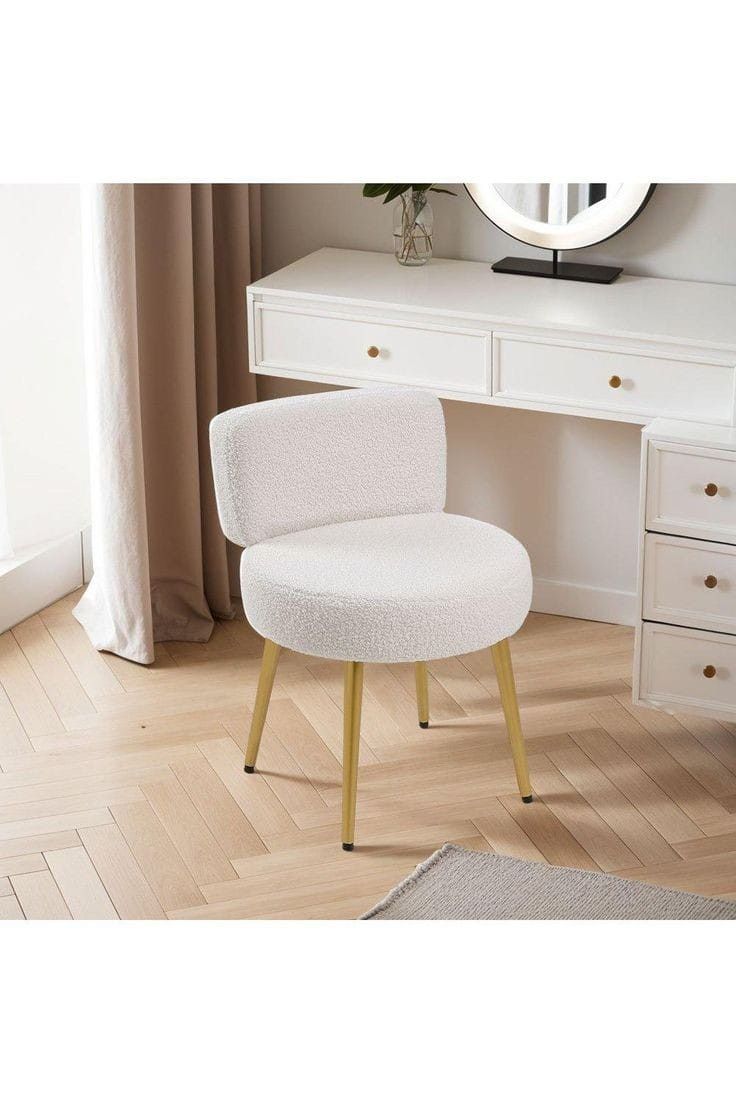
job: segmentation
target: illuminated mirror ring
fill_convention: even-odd
[[[649,201],[656,185],[649,183],[623,183],[616,185],[615,192],[596,202],[566,223],[557,224],[533,218],[512,206],[498,189],[504,185],[465,183],[466,190],[483,214],[497,226],[512,237],[527,244],[554,250],[577,249],[599,243],[615,235],[633,221]]]

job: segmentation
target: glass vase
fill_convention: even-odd
[[[400,196],[395,203],[393,221],[394,251],[396,259],[400,264],[408,266],[420,266],[426,264],[432,257],[433,212],[425,191],[408,190]]]

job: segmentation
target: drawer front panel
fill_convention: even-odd
[[[736,715],[736,638],[691,629],[645,624],[642,629],[641,656],[640,697],[652,704],[663,704],[684,712],[691,708],[708,711],[717,714]],[[704,671],[712,672],[712,677],[706,677]]]
[[[647,620],[736,634],[736,548],[721,544],[691,540],[649,533],[645,541],[643,617]]]
[[[275,369],[321,375],[327,383],[331,377],[360,381],[392,382],[483,395],[490,393],[490,333],[386,321],[344,316],[323,315],[296,308],[256,304],[256,370]]]
[[[494,396],[524,403],[534,401],[544,405],[585,408],[643,418],[665,416],[692,421],[731,424],[733,420],[736,371],[733,365],[722,363],[698,363],[596,346],[496,333],[494,337]]]
[[[646,527],[657,531],[736,544],[736,455],[728,452],[655,442],[649,443],[646,515]]]

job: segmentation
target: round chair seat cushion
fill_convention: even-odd
[[[261,635],[285,647],[314,656],[373,663],[427,660],[459,655],[486,647],[516,633],[530,609],[532,582],[527,550],[512,536],[497,527],[462,516],[435,512],[344,522],[278,536],[246,549],[241,560],[242,598],[247,619]]]

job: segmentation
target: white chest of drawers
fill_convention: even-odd
[[[736,429],[657,419],[643,431],[641,499],[642,532],[639,595],[641,619],[637,628],[633,686],[634,702],[671,711],[693,712],[733,719],[736,715]]]

